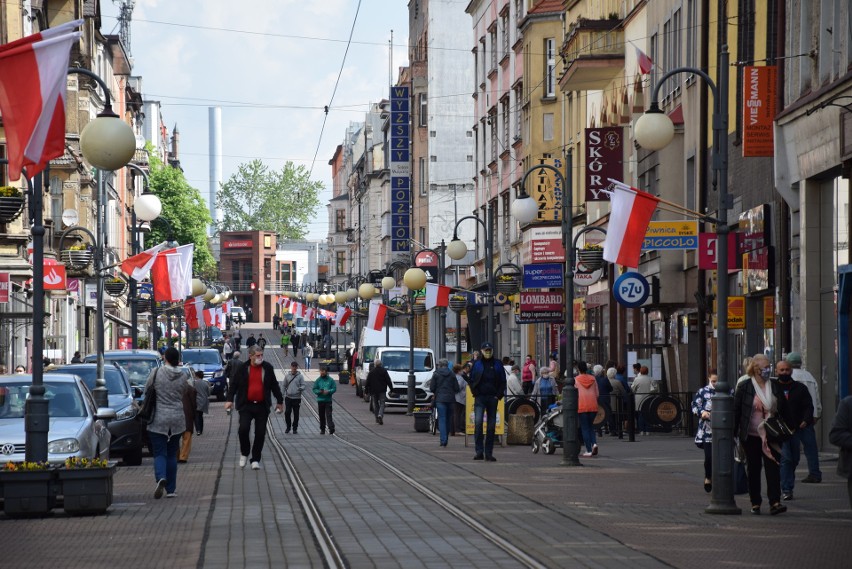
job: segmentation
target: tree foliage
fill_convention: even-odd
[[[254,230],[275,232],[281,239],[303,239],[307,233],[308,222],[314,218],[320,204],[318,196],[323,189],[322,183],[310,180],[309,171],[303,166],[297,166],[288,161],[281,171],[273,171],[258,159],[239,166],[238,172],[230,177],[221,187],[217,197],[217,203],[223,218],[218,227],[220,231],[235,231]]]
[[[164,218],[168,223],[155,220],[151,223],[151,234],[145,241],[152,246],[169,238],[169,223],[173,231],[173,237],[181,245],[194,243],[193,271],[196,276],[215,277],[218,270],[210,248],[207,233],[207,226],[212,222],[207,205],[200,192],[186,181],[184,174],[181,170],[164,164],[152,154],[149,158],[150,169],[149,178],[149,190],[159,197],[162,203],[162,212],[159,218]]]

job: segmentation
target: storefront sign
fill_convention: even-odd
[[[573,281],[576,286],[589,286],[598,282],[601,278],[603,274],[603,268],[590,272],[584,272],[578,271],[574,273]]]
[[[410,165],[410,92],[408,86],[392,86],[390,93],[390,135],[389,164],[391,175],[390,193],[391,233],[391,252],[409,252],[410,224],[411,186]]]
[[[743,71],[743,85],[742,126],[743,136],[742,141],[743,157],[774,157],[774,120],[776,112],[776,66],[744,66]]]
[[[772,247],[763,247],[761,248],[752,250],[742,255],[743,277],[744,292],[749,293],[761,292],[768,290],[772,284],[772,274],[773,270],[772,255]]]
[[[428,282],[437,282],[437,278],[439,265],[438,257],[436,253],[432,251],[425,250],[417,253],[414,259],[415,265],[420,268],[425,272]]]
[[[533,220],[533,223],[545,221],[561,221],[563,193],[561,178],[551,168],[539,168],[534,170],[528,177],[527,187],[532,198],[536,200],[539,209],[537,219]],[[565,165],[560,158],[540,158],[537,164],[551,166],[562,173]]]
[[[700,233],[698,240],[698,261],[699,269],[706,270],[717,270],[717,233]],[[734,271],[741,268],[742,245],[742,234],[738,233],[728,233],[727,243],[728,242],[727,264],[729,271]]]
[[[248,239],[249,240],[235,240],[227,241],[223,242],[223,248],[226,249],[251,248],[252,248],[253,244],[252,240]]]
[[[619,277],[615,282],[613,289],[613,296],[618,303],[628,308],[637,308],[644,304],[650,296],[651,288],[647,279],[641,274],[637,272],[626,272]]]
[[[773,296],[765,296],[763,304],[763,325],[764,329],[774,329],[775,325],[775,304]]]
[[[733,296],[728,298],[727,316],[729,329],[745,329],[746,325],[745,296]]]
[[[771,217],[769,206],[768,204],[762,204],[742,213],[739,217],[739,232],[743,233],[742,253],[767,246],[770,241],[769,228]]]
[[[586,201],[609,201],[609,196],[603,192],[610,185],[609,178],[621,180],[624,175],[623,142],[623,127],[608,127],[606,128],[585,128],[585,140],[586,146],[585,163]]]
[[[561,291],[557,292],[519,292],[519,311],[516,315],[516,323],[553,322],[563,322],[564,318],[564,294]]]
[[[683,220],[685,221],[650,221],[642,247],[643,250],[681,250],[696,249],[698,245],[698,221]]]
[[[525,289],[530,288],[562,288],[564,281],[564,265],[560,263],[541,263],[543,264],[524,265],[523,270],[523,286]]]
[[[532,227],[525,232],[525,238],[529,237],[530,263],[565,263],[565,251],[563,246],[561,226],[553,226],[551,227]]]
[[[10,283],[10,273],[4,272],[0,274],[0,303],[9,303]]]

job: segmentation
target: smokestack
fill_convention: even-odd
[[[221,129],[221,107],[209,107],[209,191],[208,200],[210,215],[214,224],[218,223],[222,220],[221,211],[217,208],[216,201],[217,196],[222,180],[222,152]],[[214,227],[211,226],[209,233],[212,236],[215,232]]]

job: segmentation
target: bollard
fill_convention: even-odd
[[[635,442],[635,419],[636,415],[635,410],[635,394],[632,392],[628,394],[628,438],[629,442]]]
[[[578,410],[578,392],[575,386],[575,379],[569,376],[563,389],[562,408],[563,406],[563,455],[562,466],[582,466],[579,460],[579,456],[580,448],[578,434],[579,423]]]

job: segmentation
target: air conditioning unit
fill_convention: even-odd
[[[472,279],[475,279],[477,274],[476,267],[472,265],[468,267],[468,277]]]

